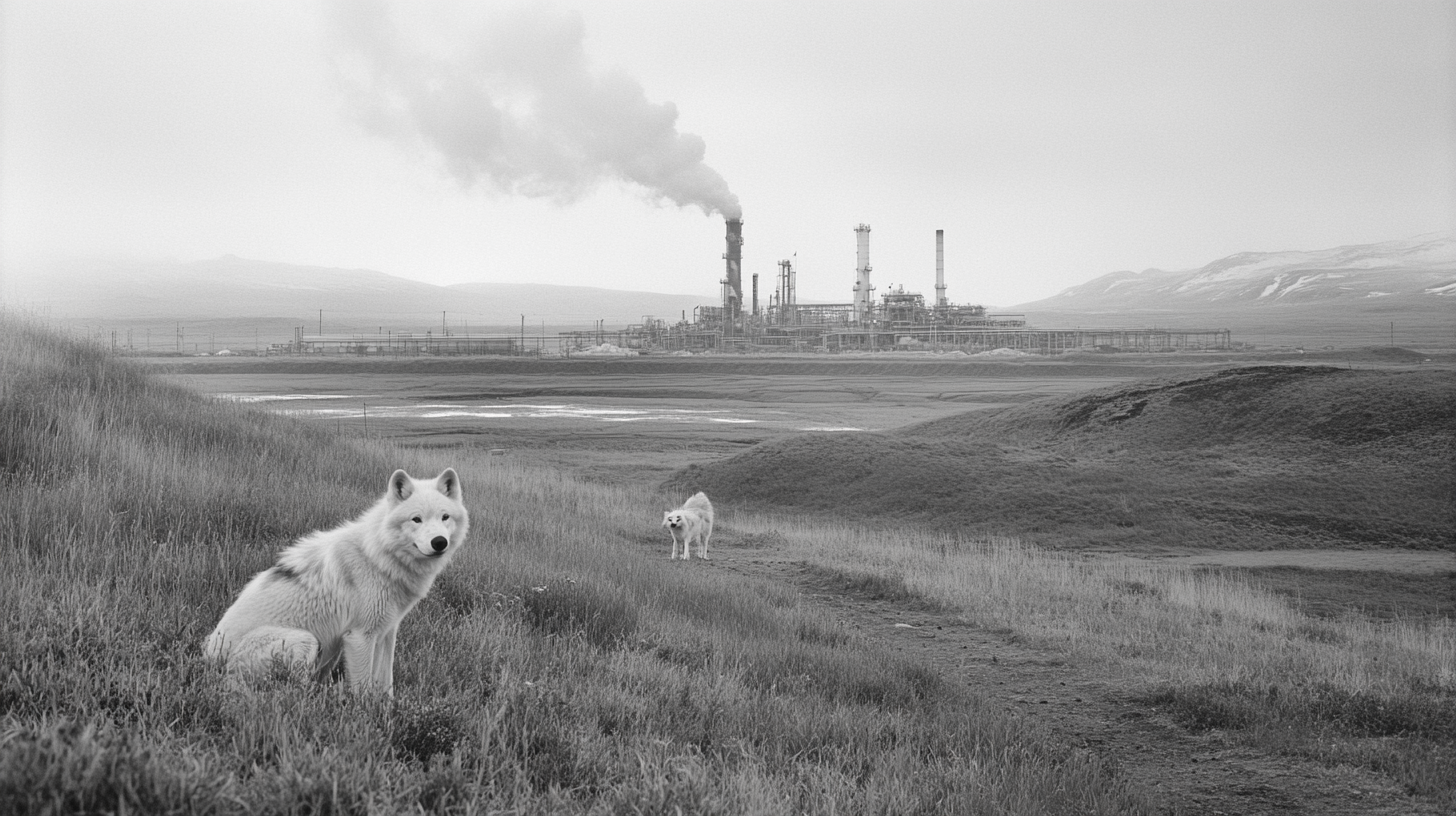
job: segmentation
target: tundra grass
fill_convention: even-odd
[[[1456,624],[1448,618],[1313,617],[1240,575],[1041,550],[1010,539],[967,541],[944,535],[895,533],[735,513],[725,507],[724,520],[749,534],[767,537],[818,570],[861,588],[956,612],[970,623],[1014,632],[1091,661],[1150,704],[1166,706],[1191,729],[1226,729],[1250,743],[1339,763],[1358,762],[1392,774],[1413,793],[1456,805]]]
[[[1097,756],[1065,747],[917,666],[870,647],[775,587],[667,562],[656,525],[661,497],[469,456],[465,451],[411,451],[351,440],[159,383],[98,351],[5,316],[0,327],[0,738],[0,812],[294,813],[353,812],[511,813],[1141,813],[1152,808]],[[472,517],[472,540],[400,630],[395,699],[350,695],[342,685],[314,685],[282,673],[251,693],[229,693],[198,645],[248,578],[294,536],[350,518],[376,499],[393,467],[429,476],[448,464],[460,471]]]

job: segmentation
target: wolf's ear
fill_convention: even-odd
[[[439,491],[451,499],[457,501],[461,500],[462,491],[459,478],[456,472],[452,468],[448,468],[437,477],[436,482]]]
[[[408,498],[413,492],[414,488],[412,479],[404,469],[397,469],[390,478],[387,491],[389,499],[394,502],[401,502]]]

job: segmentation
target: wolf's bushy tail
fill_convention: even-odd
[[[700,491],[695,494],[686,501],[683,506],[689,508],[697,510],[701,512],[705,511],[711,514],[712,510],[712,504],[706,495]]]

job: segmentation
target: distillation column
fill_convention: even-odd
[[[778,283],[775,298],[777,302],[776,318],[779,325],[786,325],[790,323],[789,316],[793,311],[793,299],[791,279],[792,271],[792,261],[786,259],[778,262],[779,270]]]
[[[869,240],[870,226],[862,223],[855,228],[857,236],[857,255],[856,280],[853,290],[853,315],[856,323],[866,323],[873,315],[873,288],[870,282],[871,267],[869,261]]]
[[[943,229],[937,229],[935,234],[936,238],[936,281],[935,285],[936,295],[935,307],[943,308],[949,305],[945,294],[946,288],[944,277],[943,238]]]

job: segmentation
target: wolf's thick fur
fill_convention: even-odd
[[[678,534],[682,533],[682,559],[687,561],[690,557],[689,545],[695,538],[699,543],[698,554],[701,559],[708,559],[707,546],[713,530],[714,514],[712,504],[703,492],[697,492],[678,509],[665,512],[662,526],[668,528],[673,538],[673,547],[670,559],[677,559],[678,543]]]
[[[401,469],[390,475],[386,494],[360,517],[333,529],[306,535],[280,554],[276,565],[253,576],[203,645],[209,658],[225,660],[233,684],[243,685],[280,658],[290,666],[311,666],[317,679],[327,679],[342,659],[351,688],[392,693],[396,633],[401,620],[425,594],[468,535],[468,519],[458,475],[448,468],[434,479],[414,479]]]

